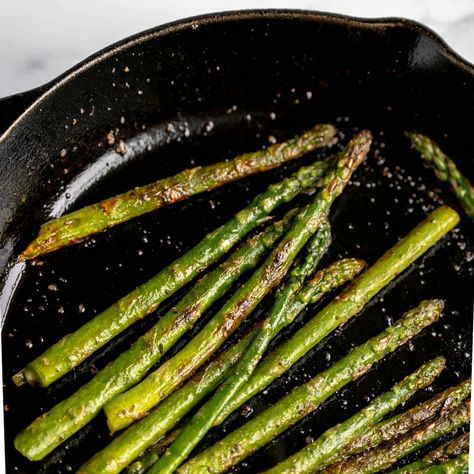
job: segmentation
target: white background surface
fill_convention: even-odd
[[[474,0],[82,0],[78,1],[62,0],[0,0],[0,97],[29,89],[47,82],[91,54],[125,37],[160,24],[189,16],[211,12],[236,9],[265,8],[296,8],[328,11],[363,17],[402,16],[420,21],[435,30],[459,53],[467,59],[474,63]]]

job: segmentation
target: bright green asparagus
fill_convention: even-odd
[[[109,364],[76,392],[37,419],[16,437],[15,442],[17,449],[30,459],[41,459],[88,423],[113,397],[126,390],[143,378],[146,373],[196,321],[212,304],[225,294],[232,284],[246,271],[258,264],[259,260],[272,249],[274,245],[289,227],[296,210],[292,210],[282,220],[273,224],[267,229],[257,234],[246,242],[213,271],[206,275],[165,315],[148,331],[114,361]],[[75,412],[74,418],[69,416],[69,412]]]
[[[161,403],[148,416],[131,426],[124,432],[112,441],[108,446],[98,453],[85,465],[80,470],[81,474],[98,472],[110,474],[119,472],[131,462],[148,447],[154,443],[170,429],[191,409],[199,403],[202,399],[222,382],[234,364],[241,355],[248,343],[255,334],[255,327],[243,340],[236,344],[232,345],[206,366],[186,384],[173,393]],[[325,269],[318,271],[313,279],[304,286],[311,289],[311,297],[307,302],[313,304],[327,292],[351,279],[362,270],[364,263],[355,259],[344,259],[334,263]],[[157,458],[156,454],[148,461],[146,466],[150,467]]]
[[[379,446],[348,459],[334,464],[323,471],[326,474],[368,474],[380,471],[388,468],[400,459],[438,439],[443,436],[450,434],[469,422],[470,416],[470,400],[466,399],[461,405],[449,411],[445,414],[441,416],[428,421],[408,432],[392,440],[390,443]]]
[[[194,247],[162,270],[155,276],[119,300],[73,333],[67,335],[47,350],[13,378],[17,385],[27,382],[47,386],[74,368],[97,350],[132,324],[152,312],[166,299],[219,259],[278,206],[291,200],[303,190],[319,181],[326,170],[326,166],[318,162],[312,165],[301,168],[291,176],[276,184],[272,185],[226,223],[207,235]]]
[[[439,180],[449,183],[468,216],[474,221],[474,187],[466,177],[460,173],[454,162],[442,152],[438,145],[432,140],[426,136],[417,133],[407,132],[406,134],[414,147],[421,155],[427,165],[433,169]]]
[[[336,298],[324,308],[303,328],[296,332],[290,340],[264,359],[246,384],[225,408],[216,423],[220,423],[233,411],[262,390],[294,364],[325,337],[338,327],[360,312],[363,307],[383,288],[414,261],[429,249],[458,223],[459,217],[455,211],[446,206],[441,206],[435,210],[422,222],[383,255],[370,267],[358,277]]]
[[[321,340],[360,311],[367,302],[413,262],[437,242],[459,222],[459,215],[449,207],[443,206],[435,210],[421,223],[389,250],[358,278],[340,295],[332,301],[288,341],[283,344],[270,354],[259,364],[251,378],[224,410],[215,424],[219,424],[232,412],[252,397],[261,391],[293,365]],[[155,453],[151,453],[150,458],[156,459]]]
[[[469,463],[469,454],[465,453],[453,459],[444,462],[438,465],[430,466],[423,469],[418,470],[416,474],[461,474],[468,473]]]
[[[89,236],[126,221],[157,209],[186,199],[191,196],[207,191],[248,176],[275,168],[288,161],[296,159],[317,148],[329,145],[336,133],[332,125],[324,124],[316,126],[291,140],[273,145],[263,150],[244,154],[233,159],[206,166],[187,169],[175,175],[141,187],[137,187],[124,193],[85,207],[43,224],[37,237],[20,256],[20,260],[30,259],[76,243]]]
[[[436,379],[445,367],[446,362],[443,357],[438,357],[424,365],[394,386],[387,392],[374,399],[370,404],[347,420],[329,429],[313,442],[266,472],[274,474],[278,473],[285,474],[297,473],[302,474],[310,474],[318,470],[345,445],[355,439],[402,403],[406,401],[419,390],[428,386]]]
[[[370,339],[365,343],[355,348],[346,356],[337,362],[331,367],[295,389],[272,406],[189,461],[177,470],[181,473],[214,473],[223,472],[241,461],[311,413],[330,396],[352,381],[356,380],[370,369],[378,361],[408,341],[426,327],[439,319],[444,303],[439,300],[423,301],[417,308],[409,311],[399,320],[380,334]]]
[[[342,191],[355,170],[364,160],[370,147],[371,135],[369,131],[361,131],[353,138],[339,155],[334,167],[330,169],[323,179],[322,187],[310,204],[296,216],[290,229],[266,260],[236,292],[198,334],[177,354],[162,365],[145,379],[127,392],[120,395],[106,405],[105,412],[109,428],[113,432],[127,426],[132,422],[143,417],[152,408],[183,382],[238,328],[241,323],[255,308],[262,298],[279,285],[297,254],[325,219],[332,203]]]
[[[424,469],[437,463],[443,463],[447,461],[451,458],[469,452],[469,433],[463,433],[455,438],[454,440],[447,441],[440,446],[429,453],[419,460],[404,466],[392,472],[394,474],[409,474],[418,473]]]
[[[192,418],[178,437],[169,448],[166,456],[163,456],[155,466],[154,470],[163,474],[167,473],[172,474],[175,470],[186,458],[192,450],[207,433],[222,410],[248,379],[261,358],[269,343],[276,334],[285,318],[289,319],[288,312],[293,305],[293,299],[304,283],[306,278],[312,273],[329,244],[330,224],[326,221],[322,223],[317,233],[313,236],[304,249],[304,255],[291,271],[288,280],[278,291],[272,308],[243,354],[241,358],[235,365],[232,372],[212,396],[198,411]]]

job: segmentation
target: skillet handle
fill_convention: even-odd
[[[44,87],[40,87],[28,91],[13,95],[4,98],[0,98],[0,137],[11,124],[47,89]]]

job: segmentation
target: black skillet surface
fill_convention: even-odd
[[[0,139],[0,238],[3,279],[3,365],[7,472],[71,472],[108,442],[102,415],[42,463],[32,464],[15,452],[11,441],[20,429],[73,391],[156,320],[155,313],[49,389],[14,387],[9,377],[66,332],[76,328],[156,272],[247,203],[254,195],[298,164],[246,180],[133,221],[24,266],[12,266],[15,257],[48,218],[196,164],[209,163],[266,145],[269,140],[287,138],[317,122],[332,121],[339,127],[342,141],[359,128],[371,128],[376,139],[367,163],[359,169],[350,186],[332,209],[334,241],[325,262],[347,255],[363,258],[371,263],[442,201],[460,209],[450,193],[423,167],[401,133],[412,128],[434,136],[468,176],[474,178],[471,116],[474,111],[474,69],[448,49],[436,35],[418,24],[396,19],[369,21],[300,11],[259,11],[206,16],[161,27],[129,39],[89,59],[46,87],[0,103],[4,123],[44,92]],[[353,413],[374,396],[428,359],[443,353],[448,359],[448,369],[434,385],[436,392],[468,376],[471,371],[472,303],[474,283],[474,226],[463,216],[459,227],[373,301],[348,326],[329,337],[288,373],[252,401],[249,418],[380,330],[426,297],[446,298],[446,309],[441,321],[378,366],[355,384],[349,385],[308,418],[236,468],[236,472],[258,472],[302,447],[306,440]],[[312,307],[277,339],[286,337],[316,312]],[[243,415],[237,413],[223,428],[227,431],[243,422]],[[204,444],[223,436],[223,429],[214,430]],[[114,150],[122,139],[126,148],[124,156]],[[106,134],[114,130],[115,144],[109,145]],[[430,396],[427,390],[410,404]]]

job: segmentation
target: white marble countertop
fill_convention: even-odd
[[[194,15],[225,10],[259,8],[296,8],[328,11],[362,17],[379,17],[396,16],[414,19],[434,29],[460,54],[468,60],[474,63],[474,0],[397,0],[393,2],[378,0],[178,0],[169,1],[163,0],[82,0],[78,2],[59,0],[2,0],[0,8],[0,97],[27,90],[47,82],[96,51],[127,36],[166,22]]]

